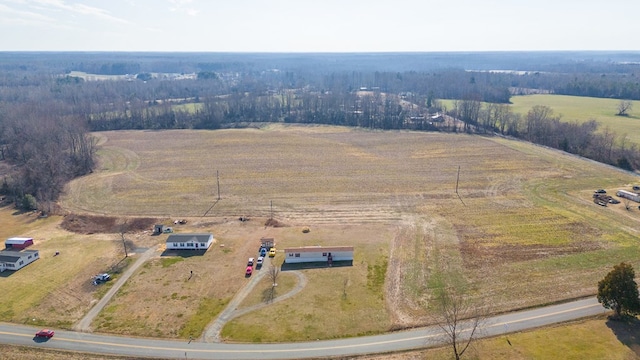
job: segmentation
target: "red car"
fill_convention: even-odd
[[[35,336],[38,338],[52,338],[54,335],[54,330],[44,329],[36,333]]]
[[[246,276],[250,276],[252,275],[253,267],[251,266],[247,266],[245,274]]]

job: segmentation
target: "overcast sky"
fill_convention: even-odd
[[[0,51],[195,51],[218,52],[344,52],[546,50],[640,50],[640,0],[367,0],[39,0],[0,0]]]

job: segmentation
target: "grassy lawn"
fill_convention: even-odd
[[[271,305],[233,320],[225,326],[222,332],[222,338],[238,341],[257,342],[294,341],[355,336],[381,332],[388,328],[390,324],[385,308],[384,282],[386,269],[388,243],[391,233],[383,227],[373,225],[368,227],[356,228],[331,226],[312,229],[311,234],[303,234],[293,229],[286,229],[278,239],[279,248],[309,245],[337,245],[340,239],[350,239],[354,247],[354,260],[352,266],[300,270],[308,280],[308,284],[303,291],[291,298]],[[246,299],[247,305],[256,303],[257,299],[262,297],[266,286],[270,286],[268,279],[264,279],[261,286],[254,288],[252,295]],[[280,286],[290,287],[287,276],[292,276],[283,271],[278,281],[278,293],[284,293],[285,289]],[[267,319],[259,327],[255,326],[256,319]]]
[[[61,218],[53,216],[41,220],[33,213],[17,214],[11,207],[2,207],[0,211],[0,221],[3,225],[0,234],[2,238],[17,236],[27,236],[35,238],[32,248],[40,251],[40,259],[17,271],[6,271],[0,274],[0,281],[4,290],[0,295],[0,321],[15,322],[38,325],[70,328],[74,322],[78,321],[91,306],[99,287],[91,285],[91,277],[98,273],[107,271],[114,266],[124,257],[117,241],[101,235],[83,236],[66,232],[57,227]],[[54,257],[56,251],[61,253]]]
[[[273,299],[274,300],[292,290],[297,285],[297,279],[292,273],[282,272],[278,274],[277,286],[273,287],[270,277],[267,275],[261,279],[260,283],[254,288],[250,295],[245,298],[243,302],[239,305],[238,309],[242,309],[262,304],[265,305],[269,305]],[[268,271],[268,267],[264,267],[261,269],[255,271]]]

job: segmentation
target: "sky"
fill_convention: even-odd
[[[0,51],[164,51],[173,52],[397,52],[563,50],[640,50],[640,20],[640,0],[344,0],[15,0],[0,0]]]

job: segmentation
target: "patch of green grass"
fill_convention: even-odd
[[[164,268],[166,268],[170,266],[179,262],[184,261],[184,258],[180,257],[164,257],[160,259],[161,261],[161,266]]]
[[[222,311],[230,299],[205,298],[200,303],[197,312],[188,319],[184,326],[180,328],[178,336],[184,338],[194,337],[195,338],[200,336],[208,324],[217,316],[220,311]]]
[[[369,290],[382,296],[384,293],[383,288],[387,269],[388,261],[386,257],[382,257],[377,260],[375,264],[371,264],[367,266],[367,286]]]

